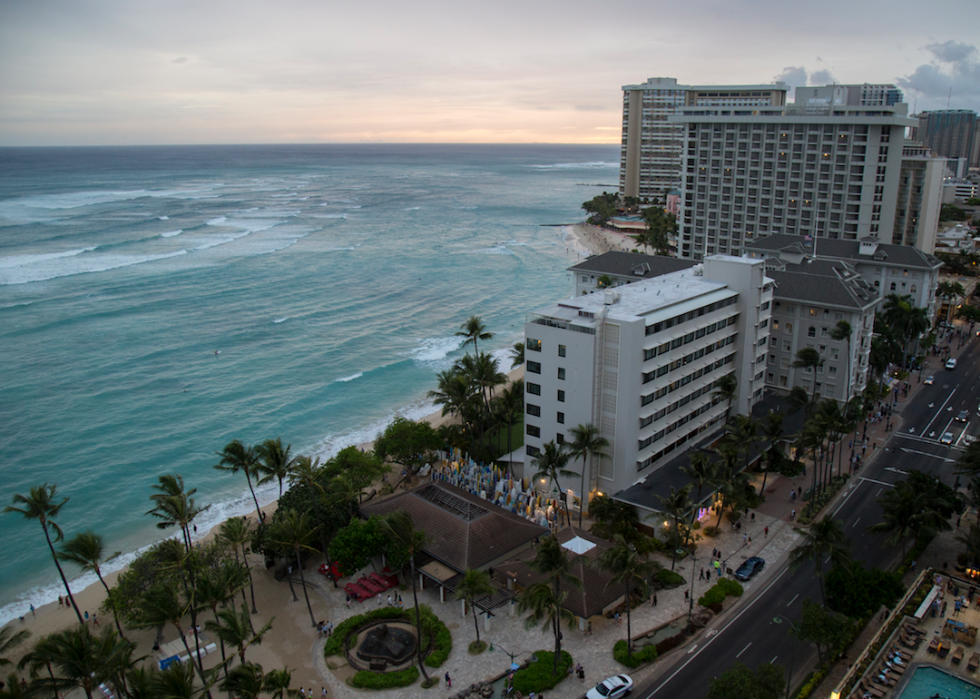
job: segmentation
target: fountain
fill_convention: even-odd
[[[356,653],[358,658],[369,663],[372,670],[383,670],[389,665],[399,665],[409,660],[416,649],[416,637],[412,631],[385,623],[381,623],[367,631],[357,648]]]

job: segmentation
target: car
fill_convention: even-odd
[[[739,580],[746,581],[762,570],[764,568],[765,562],[761,557],[751,557],[744,562],[735,572],[735,577]]]
[[[945,366],[946,370],[952,370],[956,368],[957,364],[957,358],[951,358],[946,361]]]
[[[954,439],[954,436],[952,432],[945,432],[940,439],[941,444],[951,445]]]
[[[926,377],[925,382],[924,380],[925,385],[933,385],[936,378],[932,375],[930,375]]]
[[[968,422],[969,414],[967,410],[961,410],[957,415],[955,419],[958,422]]]
[[[627,675],[617,675],[605,679],[587,692],[586,699],[619,699],[632,691],[634,683],[632,679]]]

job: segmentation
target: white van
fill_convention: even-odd
[[[946,370],[952,370],[956,368],[957,364],[957,358],[951,358],[946,361],[945,366]]]

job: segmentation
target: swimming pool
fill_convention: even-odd
[[[972,684],[937,668],[924,666],[917,667],[900,694],[900,699],[928,699],[937,695],[942,698],[957,699],[980,699],[980,686]]]

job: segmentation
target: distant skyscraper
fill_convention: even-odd
[[[927,147],[912,143],[904,146],[903,151],[894,225],[891,238],[892,244],[913,246],[925,253],[931,254],[935,247],[939,216],[942,203],[943,187],[943,175],[947,159],[932,154]]]
[[[889,84],[865,84],[817,86],[813,87],[797,87],[795,93],[795,104],[803,106],[809,103],[830,103],[843,106],[893,106],[903,102],[903,93],[895,85]]]
[[[915,139],[930,149],[934,154],[952,158],[967,158],[970,166],[974,167],[980,165],[980,127],[976,111],[961,109],[927,111],[918,115],[918,126]]]
[[[785,104],[788,86],[784,83],[736,86],[696,86],[678,85],[676,78],[651,78],[642,84],[624,86],[621,160],[619,189],[622,195],[663,199],[667,193],[681,185],[681,165],[684,131],[680,125],[668,122],[668,117],[678,109],[687,106],[726,106],[735,107],[780,106]]]

